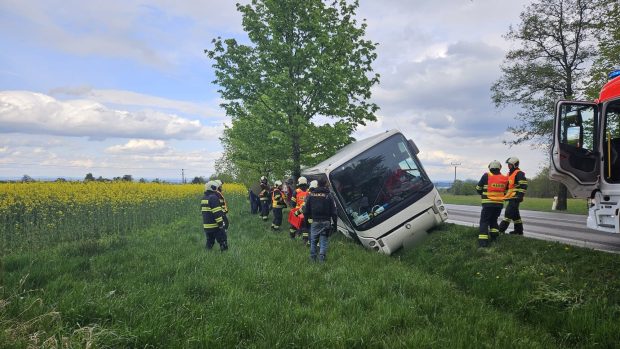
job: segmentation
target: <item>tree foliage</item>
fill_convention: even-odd
[[[588,79],[587,70],[597,56],[596,44],[601,27],[599,22],[606,0],[538,0],[527,6],[520,16],[520,24],[516,27],[510,27],[505,37],[509,41],[515,43],[516,47],[508,52],[501,68],[502,76],[491,86],[492,98],[497,108],[516,104],[520,109],[515,118],[520,123],[508,128],[517,137],[508,144],[518,144],[529,140],[547,149],[551,143],[554,109],[554,103],[559,99],[568,99],[583,98]],[[558,188],[558,210],[566,209],[567,190],[565,186],[560,184]]]
[[[221,105],[232,119],[232,125],[226,129],[222,138],[225,154],[220,164],[232,169],[243,169],[244,173],[299,176],[302,165],[312,165],[333,154],[335,150],[352,141],[350,135],[357,126],[375,120],[374,112],[379,108],[370,101],[370,89],[380,77],[372,72],[371,64],[376,57],[375,50],[376,44],[364,39],[366,24],[354,19],[358,3],[347,4],[346,0],[338,0],[327,4],[320,0],[253,0],[249,5],[236,5],[243,17],[243,28],[247,32],[251,45],[240,44],[234,39],[213,39],[213,49],[204,50],[214,62],[216,79],[212,82],[220,86],[219,92],[225,102]]]
[[[505,37],[508,41],[518,44],[516,48],[509,51],[501,68],[502,75],[491,87],[493,101],[497,107],[516,105],[521,109],[516,118],[521,124],[508,128],[517,138],[509,143],[516,144],[531,140],[544,145],[550,144],[553,122],[553,106],[557,99],[582,98],[587,77],[586,69],[596,56],[596,36],[599,32],[597,22],[600,0],[538,0],[527,7],[520,15],[520,24],[516,27],[511,26]]]
[[[601,30],[597,47],[597,56],[589,72],[589,80],[587,84],[586,94],[589,100],[593,100],[597,98],[602,87],[607,81],[608,73],[614,69],[620,69],[620,3],[616,0],[606,0],[602,2],[604,3],[600,24]]]

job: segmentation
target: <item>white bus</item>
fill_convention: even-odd
[[[423,240],[431,229],[448,219],[448,213],[434,185],[425,172],[417,156],[418,148],[412,140],[407,140],[403,134],[396,130],[392,130],[355,142],[343,148],[330,158],[313,167],[303,170],[302,174],[310,180],[322,176],[326,176],[338,207],[338,231],[360,243],[365,247],[389,255],[403,247],[409,247]]]

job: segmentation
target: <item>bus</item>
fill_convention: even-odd
[[[419,151],[415,143],[397,130],[390,130],[345,146],[334,155],[313,167],[305,169],[301,172],[309,181],[322,176],[326,177],[338,209],[338,231],[369,249],[389,255],[400,249],[413,246],[424,240],[432,229],[448,219],[448,213],[439,193],[425,171],[417,155]]]

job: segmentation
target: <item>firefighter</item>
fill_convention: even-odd
[[[504,197],[508,186],[508,180],[507,176],[501,174],[501,162],[494,160],[488,164],[489,172],[483,174],[476,187],[477,192],[481,195],[482,208],[481,213],[479,227],[479,234],[478,241],[479,247],[488,247],[491,241],[495,240],[499,234],[498,224],[497,221],[501,213],[503,206]]]
[[[506,160],[509,168],[508,183],[508,190],[505,199],[508,203],[504,213],[504,218],[500,224],[499,229],[500,233],[504,233],[512,221],[514,224],[514,230],[510,232],[510,234],[523,235],[523,222],[522,222],[519,210],[519,206],[523,199],[527,189],[528,182],[525,176],[525,173],[519,169],[519,159],[516,157],[511,157]]]
[[[328,245],[328,238],[332,233],[336,231],[337,217],[336,204],[327,186],[327,181],[325,177],[321,177],[318,181],[318,187],[313,190],[306,199],[304,207],[304,215],[311,222],[310,261],[317,261],[317,241],[319,244],[319,262],[325,262]]]
[[[282,223],[282,213],[283,209],[287,207],[286,201],[287,199],[286,195],[283,191],[282,187],[282,183],[280,180],[276,180],[272,192],[272,205],[274,216],[271,227],[272,230],[277,231],[279,230]]]
[[[211,250],[216,240],[218,242],[221,251],[226,251],[228,248],[226,232],[223,228],[223,214],[222,209],[217,191],[218,185],[216,181],[209,181],[205,186],[205,191],[204,196],[201,201],[201,209],[203,220],[203,227],[206,237],[206,249]]]
[[[295,217],[297,217],[302,213],[301,208],[303,204],[308,193],[307,191],[308,187],[307,179],[301,175],[298,180],[298,186],[292,196],[291,201],[295,206],[292,210]],[[303,231],[307,231],[306,225],[302,219],[299,229],[291,224],[289,231],[291,239],[294,239],[298,235],[303,234]]]
[[[228,209],[227,203],[224,196],[223,195],[223,182],[217,179],[213,181],[218,185],[216,193],[217,194],[219,199],[220,205],[222,207],[223,227],[224,231],[227,232],[229,228],[229,221],[227,217]]]
[[[260,216],[263,221],[267,221],[269,215],[271,200],[271,191],[266,177],[262,175],[260,182],[260,186],[261,190],[259,194],[260,206]]]

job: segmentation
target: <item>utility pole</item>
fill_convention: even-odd
[[[184,184],[186,183],[184,173],[184,169],[181,169],[182,179],[182,183]]]
[[[454,183],[456,182],[457,174],[456,176],[457,167],[461,165],[461,163],[453,162],[452,161],[451,165],[454,166],[454,180],[453,184]]]

